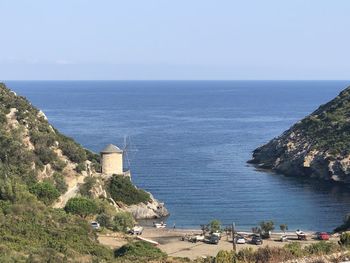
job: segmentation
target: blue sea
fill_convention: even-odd
[[[177,227],[195,228],[216,218],[227,224],[235,222],[238,229],[249,229],[263,220],[273,220],[277,226],[283,223],[288,224],[290,230],[296,229],[319,230],[328,231],[340,224],[346,213],[350,212],[350,190],[344,186],[286,177],[282,175],[259,171],[246,163],[254,149],[280,134],[294,123],[309,114],[321,104],[333,98],[348,85],[350,81],[7,81],[8,86],[21,95],[25,96],[36,106],[43,110],[52,124],[65,134],[74,138],[86,148],[98,152],[107,144],[111,143],[123,146],[124,136],[129,136],[133,147],[131,164],[132,178],[136,185],[152,192],[155,197],[165,202],[171,214],[167,220],[170,226],[175,222]]]

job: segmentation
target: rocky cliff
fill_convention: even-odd
[[[329,102],[320,106],[317,110],[294,125],[278,137],[273,139],[266,144],[253,151],[253,158],[249,162],[255,164],[260,168],[269,169],[290,176],[300,176],[317,178],[329,181],[336,181],[346,183],[350,183],[350,87],[348,87],[335,98]]]

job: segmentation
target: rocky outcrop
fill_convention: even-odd
[[[138,204],[131,205],[127,205],[120,201],[115,201],[110,196],[106,190],[106,186],[108,179],[108,177],[103,176],[99,173],[95,173],[93,176],[96,178],[96,182],[94,186],[90,192],[94,198],[104,198],[108,200],[118,211],[126,211],[131,213],[135,219],[150,219],[161,218],[165,217],[169,215],[169,213],[165,206],[165,204],[154,198],[152,194],[148,192],[150,199],[146,204],[142,202]]]
[[[125,207],[125,210],[129,212],[133,215],[135,219],[149,219],[160,218],[168,216],[169,214],[164,204],[160,202],[156,199],[150,194],[151,200],[147,203],[142,203]]]
[[[268,169],[290,176],[301,176],[321,179],[323,180],[350,183],[350,88],[347,88],[334,99],[326,104],[321,106],[313,113],[297,123],[278,137],[273,139],[266,144],[253,151],[253,158],[249,162],[258,166],[259,168]]]

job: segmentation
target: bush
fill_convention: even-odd
[[[341,234],[339,243],[344,246],[349,247],[350,245],[350,232],[345,232]]]
[[[58,131],[57,132],[59,135],[58,142],[59,140],[59,146],[63,153],[65,155],[73,162],[77,163],[81,163],[85,161],[87,159],[85,150],[80,145],[76,143],[70,138],[63,135],[58,133]]]
[[[331,242],[322,241],[306,246],[304,249],[306,252],[307,253],[311,255],[318,255],[329,254],[335,252],[339,250],[339,248],[336,243]]]
[[[63,170],[66,166],[66,162],[58,158],[53,162],[51,164],[53,169],[59,172],[62,172]]]
[[[134,224],[134,220],[131,214],[127,212],[119,212],[114,216],[112,224],[113,231],[124,232],[126,232],[128,228],[132,228]]]
[[[55,172],[53,175],[53,178],[56,189],[62,194],[66,192],[68,188],[68,187],[67,183],[66,183],[63,175],[59,173]]]
[[[215,259],[215,263],[232,263],[234,258],[234,256],[233,251],[226,251],[222,250],[218,252]]]
[[[77,197],[69,199],[64,209],[65,209],[66,212],[78,215],[84,218],[85,218],[89,215],[96,214],[98,209],[98,208],[94,200],[83,197]]]
[[[79,191],[81,195],[89,197],[92,197],[91,191],[94,186],[96,183],[96,178],[94,177],[89,176],[84,179],[84,183],[80,186]]]
[[[292,255],[296,257],[300,257],[303,256],[304,252],[302,248],[301,243],[297,242],[292,242],[287,244],[283,247],[288,251],[292,254]]]
[[[45,203],[46,205],[50,205],[55,201],[56,201],[59,196],[60,196],[60,192],[57,190],[55,186],[48,182],[38,182],[29,188],[29,191],[35,195],[36,195],[38,199]]]
[[[238,260],[238,261],[247,262],[255,262],[255,253],[251,247],[247,248],[244,248],[239,251],[235,256]]]
[[[110,215],[103,213],[98,215],[97,214],[96,220],[100,225],[102,227],[110,228],[112,224],[112,217]]]
[[[52,149],[45,147],[40,147],[35,149],[35,152],[39,158],[41,162],[45,165],[51,163],[52,163],[57,160],[57,155]]]
[[[150,199],[150,195],[144,191],[140,189],[137,189],[132,183],[130,179],[130,178],[120,175],[115,175],[110,178],[107,184],[108,184],[106,188],[111,197],[116,201],[121,201],[127,205],[138,204],[142,202],[147,203]]]
[[[168,256],[158,248],[148,243],[141,241],[136,241],[138,242],[129,243],[123,246],[115,251],[115,255],[117,258],[121,258],[125,260],[129,260],[135,262],[145,261],[160,260],[164,259]]]
[[[83,172],[81,171],[86,171],[86,165],[83,161],[82,163],[80,163],[75,167],[75,171],[79,173]]]

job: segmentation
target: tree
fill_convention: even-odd
[[[100,225],[100,226],[108,228],[111,226],[111,216],[107,214],[103,213],[99,214],[96,218],[96,220]]]
[[[262,236],[266,238],[270,238],[270,232],[274,230],[274,222],[272,221],[263,221],[261,222],[260,223],[260,229],[261,227]]]
[[[288,225],[286,224],[281,224],[280,226],[280,230],[284,232],[284,234],[287,229],[288,231]]]
[[[205,235],[207,231],[208,233],[209,231],[209,225],[207,224],[201,224],[200,227],[202,231],[202,234]]]
[[[53,184],[52,184],[48,182],[39,182],[30,187],[29,190],[30,192],[37,196],[37,198],[43,202],[47,205],[49,205],[53,203],[60,195],[60,193]]]
[[[83,197],[77,197],[69,199],[65,207],[65,211],[69,213],[76,214],[84,218],[85,218],[89,215],[91,215],[97,213],[98,208],[94,200]]]
[[[251,229],[253,234],[259,234],[260,236],[261,232],[261,228],[259,227],[254,227]]]
[[[215,219],[216,220],[212,220],[210,223],[210,232],[213,233],[219,231],[221,231],[221,223],[220,221]]]
[[[131,214],[127,212],[119,212],[114,216],[113,223],[113,230],[116,231],[122,232],[126,232],[128,228],[132,228],[134,224],[134,220]]]

